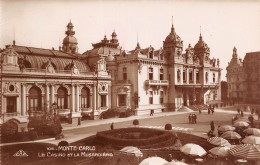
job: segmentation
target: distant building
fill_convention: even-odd
[[[255,103],[260,104],[260,52],[254,52],[246,53],[244,60],[238,58],[237,51],[237,50],[234,46],[232,58],[227,68],[227,73],[226,78],[227,76],[228,90],[228,98],[233,101],[243,103]]]
[[[156,51],[151,45],[147,48],[142,48],[138,42],[136,48],[130,51],[122,50],[114,30],[109,40],[106,36],[100,42],[93,44],[93,49],[89,50],[82,54],[78,54],[78,42],[74,36],[73,25],[71,21],[67,26],[66,36],[63,41],[63,46],[58,50],[19,46],[14,43],[5,47],[1,52],[1,57],[3,57],[2,84],[2,113],[7,117],[23,117],[27,119],[29,115],[40,114],[50,111],[57,111],[57,115],[68,117],[79,117],[85,115],[94,116],[98,116],[110,108],[125,110],[129,108],[135,110],[137,115],[149,113],[152,108],[155,112],[168,111],[176,111],[185,106],[199,104],[210,104],[211,100],[221,100],[221,88],[220,84],[221,70],[218,59],[210,58],[210,49],[203,39],[201,33],[198,41],[193,48],[190,44],[183,54],[183,40],[176,34],[173,24],[169,34],[163,43],[163,47]]]
[[[221,81],[221,98],[222,102],[227,102],[228,100],[228,86],[226,81]]]

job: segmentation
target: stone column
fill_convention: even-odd
[[[24,116],[26,111],[26,89],[25,84],[22,84],[22,90],[21,94],[22,92],[21,101],[22,101],[21,104],[21,116]]]
[[[93,91],[93,95],[92,93],[93,99],[93,111],[95,111],[97,109],[96,104],[96,99],[97,97],[96,94],[97,96],[96,91],[96,87],[94,83]]]
[[[50,94],[49,89],[49,84],[44,85],[46,86],[46,94],[45,92],[46,98],[46,109],[48,113],[50,109],[50,96],[49,92]]]
[[[77,83],[76,88],[76,99],[75,97],[76,104],[75,102],[76,106],[76,112],[79,112],[80,111],[79,106],[79,86]]]
[[[196,78],[197,70],[195,68],[193,72],[193,78],[194,76],[193,80],[195,81],[193,81],[195,85],[196,83]]]
[[[186,76],[187,84],[189,84],[189,69],[187,68],[186,72]]]
[[[72,84],[71,87],[71,106],[70,104],[71,108],[71,112],[75,112],[75,95],[74,84]]]
[[[55,101],[56,103],[55,98],[55,92],[54,89],[55,91],[54,84],[51,84],[51,106]]]

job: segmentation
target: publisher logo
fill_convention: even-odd
[[[28,157],[28,156],[22,149],[20,150],[13,155],[15,157]]]

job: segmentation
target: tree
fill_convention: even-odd
[[[169,130],[167,131],[172,130],[172,125],[168,123],[168,124],[165,125],[165,130]]]
[[[135,119],[134,121],[133,119],[133,125],[137,126],[138,124],[139,126],[139,120]]]

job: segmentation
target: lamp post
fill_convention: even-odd
[[[56,114],[57,104],[55,101],[52,105],[53,112],[54,118],[54,124],[56,119]]]

